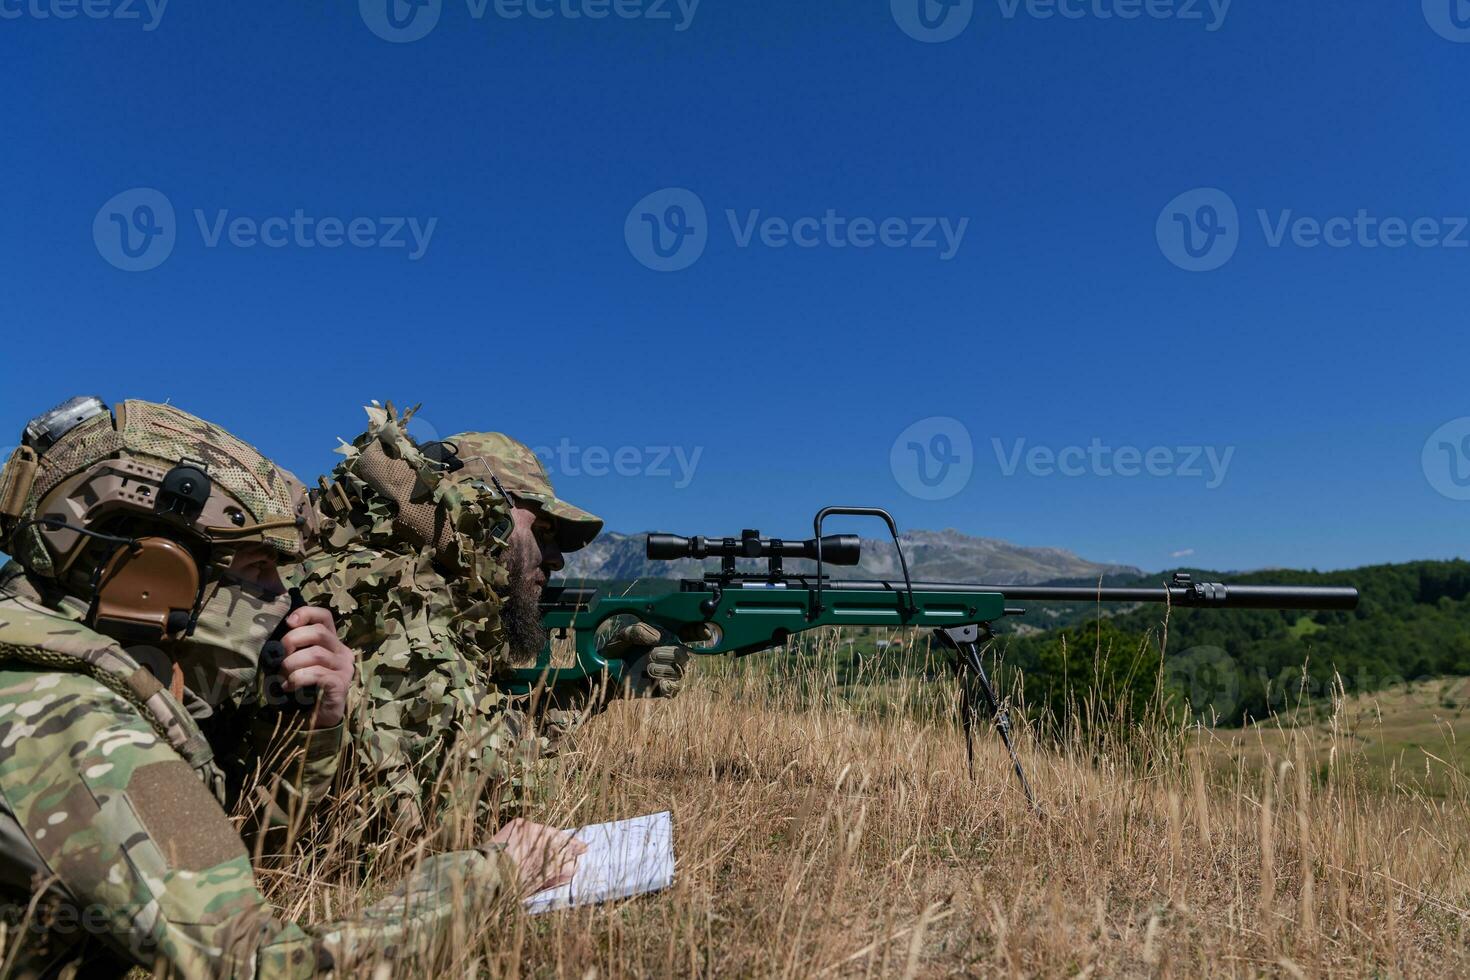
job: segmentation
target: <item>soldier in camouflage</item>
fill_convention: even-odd
[[[247,851],[223,809],[224,778],[204,728],[214,713],[259,688],[261,651],[273,634],[282,647],[285,691],[315,690],[313,706],[277,737],[291,754],[288,796],[300,804],[314,801],[335,767],[354,661],[325,609],[291,609],[276,566],[302,554],[312,521],[300,484],[253,449],[217,427],[169,406],[128,400],[110,411],[96,399],[76,399],[33,423],[0,475],[0,546],[17,560],[0,582],[0,891],[7,919],[0,927],[0,974],[47,976],[66,971],[122,973],[131,963],[184,976],[310,976],[328,968],[351,973],[382,958],[426,952],[506,890],[542,886],[568,875],[566,839],[524,822],[504,829],[485,848],[433,857],[395,892],[351,920],[302,926],[277,918],[255,881]]]
[[[600,519],[557,497],[543,463],[530,447],[499,432],[464,432],[447,439],[464,465],[451,479],[494,485],[513,502],[512,523],[506,562],[509,580],[504,613],[512,666],[526,666],[534,662],[548,641],[541,619],[538,600],[551,574],[564,566],[564,555],[589,545],[604,525]],[[671,697],[677,694],[690,654],[678,638],[667,636],[647,623],[632,623],[616,632],[602,647],[604,657],[627,660],[622,690],[611,694],[633,697]],[[572,703],[559,705],[543,713],[557,730],[566,730],[608,701],[585,689],[572,695]],[[701,636],[689,635],[684,640],[699,640]]]
[[[419,845],[430,833],[452,838],[467,820],[484,827],[515,811],[540,759],[556,740],[608,699],[592,684],[536,703],[536,727],[525,720],[530,698],[509,699],[495,683],[501,669],[533,663],[547,641],[538,605],[548,577],[563,566],[563,554],[583,547],[601,530],[602,520],[556,497],[540,461],[529,448],[499,433],[467,433],[420,447],[406,430],[414,412],[369,405],[369,429],[340,451],[346,456],[316,495],[323,519],[323,550],[303,563],[295,581],[307,601],[335,611],[342,640],[365,653],[348,720],[351,758],[339,795],[367,794],[370,808],[383,817],[374,846]],[[607,655],[634,657],[627,694],[669,697],[676,689],[688,652],[645,624],[634,624],[608,642]]]
[[[461,822],[448,817],[471,815],[480,826],[493,825],[513,806],[516,786],[527,776],[538,750],[533,739],[525,738],[504,697],[490,681],[494,664],[509,655],[501,617],[507,573],[501,562],[511,521],[508,501],[483,484],[448,480],[450,465],[436,447],[421,449],[406,430],[414,413],[376,404],[367,407],[369,429],[338,450],[346,457],[322,483],[317,503],[323,517],[321,547],[292,576],[306,602],[333,610],[343,642],[364,652],[349,718],[349,760],[338,796],[363,796],[380,823],[363,843],[377,847],[418,846],[428,832],[457,832]]]

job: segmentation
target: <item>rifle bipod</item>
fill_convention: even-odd
[[[1030,806],[1035,810],[1036,802],[1011,739],[1011,728],[1007,710],[1000,702],[984,669],[980,648],[982,641],[987,641],[993,637],[987,627],[982,637],[981,626],[972,624],[960,627],[935,629],[934,637],[942,645],[956,652],[955,670],[961,689],[961,715],[970,774],[974,778],[974,753],[973,732],[976,713],[983,701],[1008,752],[1018,779]]]

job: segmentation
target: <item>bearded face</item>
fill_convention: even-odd
[[[502,620],[511,649],[511,661],[513,666],[526,666],[533,662],[548,641],[548,634],[541,622],[540,598],[550,576],[564,566],[564,557],[557,544],[555,522],[537,508],[517,506],[512,513],[513,525],[508,541],[506,562],[510,586],[502,612]]]
[[[502,608],[502,620],[509,641],[512,666],[526,666],[533,663],[547,642],[549,634],[542,624],[539,603],[546,579],[538,564],[533,564],[525,549],[518,546],[512,535],[507,568],[510,584],[510,591]]]

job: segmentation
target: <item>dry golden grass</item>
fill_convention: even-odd
[[[648,977],[677,976],[1401,976],[1470,974],[1470,797],[1463,784],[1437,797],[1365,780],[1345,748],[1330,739],[1284,738],[1252,762],[1201,761],[1185,731],[1116,731],[1041,749],[1023,729],[1017,738],[1041,807],[1030,812],[992,730],[980,732],[975,781],[967,773],[964,743],[943,702],[928,712],[856,706],[832,691],[830,670],[818,656],[811,667],[776,675],[758,661],[699,664],[685,693],[669,702],[618,704],[584,728],[561,758],[551,761],[527,816],[566,827],[671,808],[675,816],[678,874],[672,890],[613,905],[530,917],[512,909],[465,929],[435,966],[442,976]],[[300,868],[274,877],[274,899],[306,920],[354,907],[364,897],[348,879]],[[941,699],[948,689],[914,682],[906,694]]]

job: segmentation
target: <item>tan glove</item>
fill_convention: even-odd
[[[625,663],[622,678],[622,697],[674,697],[678,692],[690,655],[689,649],[678,639],[649,624],[638,622],[619,630],[603,647],[602,654],[606,659],[622,659]],[[691,641],[703,639],[706,635],[702,624],[695,624],[686,638]]]

